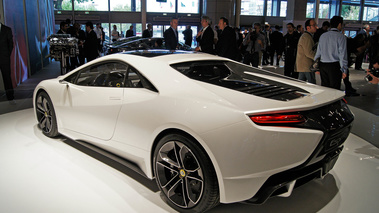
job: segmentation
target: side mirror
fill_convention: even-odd
[[[60,85],[61,84],[65,84],[68,89],[69,86],[69,82],[68,82],[64,80],[59,80]]]

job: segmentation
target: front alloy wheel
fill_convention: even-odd
[[[54,137],[58,135],[57,125],[56,121],[55,112],[50,98],[47,94],[46,92],[41,92],[37,95],[36,102],[36,113],[38,121],[39,124],[38,124],[44,134],[49,137]]]
[[[217,205],[219,201],[219,196],[217,180],[213,167],[205,154],[192,140],[180,135],[168,135],[161,139],[154,154],[155,175],[157,184],[170,206],[181,212],[185,211],[198,212],[203,212]]]

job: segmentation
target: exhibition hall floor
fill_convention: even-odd
[[[86,153],[75,147],[74,142],[64,137],[60,137],[53,139],[45,137],[38,128],[32,108],[0,115],[0,212],[27,212],[31,213],[52,212],[105,212],[109,213],[118,212],[175,212],[162,201],[154,181],[149,180],[130,170],[123,168],[105,160],[96,160],[97,156]],[[292,212],[321,212],[330,213],[377,212],[379,208],[378,196],[379,192],[379,149],[351,133],[338,160],[332,172],[323,179],[312,181],[294,190],[293,194],[287,198],[273,197],[261,206],[248,205],[240,203],[228,204],[221,204],[209,212],[252,212],[256,213],[271,212]]]

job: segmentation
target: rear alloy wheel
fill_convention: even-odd
[[[160,140],[154,152],[154,171],[157,184],[164,196],[163,197],[169,205],[180,212],[203,212],[212,208],[219,203],[219,196],[218,183],[215,172],[210,160],[207,156],[204,151],[199,148],[193,140],[178,134],[171,135],[167,135]]]
[[[42,130],[43,134],[49,137],[54,137],[58,135],[59,134],[58,132],[56,118],[54,109],[50,98],[47,94],[46,92],[41,92],[37,95],[36,102],[36,113],[38,121],[39,128]]]

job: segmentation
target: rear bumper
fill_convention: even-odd
[[[349,135],[354,117],[346,105],[341,100],[322,108],[301,113],[308,117],[308,121],[302,125],[304,128],[317,129],[324,131],[324,136],[310,157],[302,164],[292,169],[275,174],[269,177],[254,196],[254,197],[244,202],[255,204],[263,204],[269,197],[283,194],[288,197],[291,193],[292,189],[302,185],[316,178],[320,178],[326,175],[334,166],[339,156],[343,149],[343,144]]]
[[[291,193],[293,188],[296,188],[314,179],[323,177],[333,168],[338,158],[340,153],[342,152],[343,146],[341,146],[327,154],[324,159],[318,162],[308,166],[301,168],[293,169],[276,174],[270,177],[263,185],[253,198],[248,200],[244,201],[245,203],[256,204],[262,204],[270,197],[279,195],[283,195],[289,196]]]

